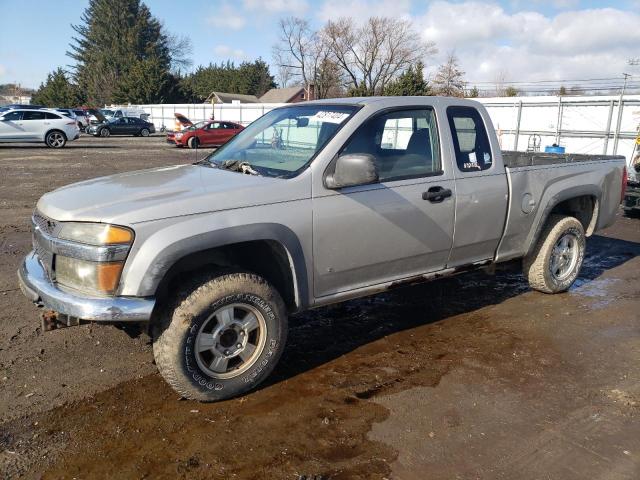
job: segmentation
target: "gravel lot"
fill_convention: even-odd
[[[314,475],[323,479],[449,479],[454,478],[585,479],[640,479],[640,220],[620,217],[616,225],[590,239],[585,267],[576,285],[566,294],[551,296],[529,291],[519,273],[499,273],[493,277],[478,272],[308,312],[293,319],[288,347],[271,381],[261,389],[237,399],[210,405],[180,400],[156,373],[149,339],[143,328],[91,324],[42,334],[37,309],[19,294],[15,273],[23,256],[30,250],[29,217],[37,199],[47,191],[72,182],[123,171],[196,161],[195,152],[166,146],[163,137],[99,139],[85,136],[60,151],[37,145],[0,145],[0,476],[36,478],[198,478],[296,479]]]

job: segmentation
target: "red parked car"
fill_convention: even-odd
[[[174,139],[176,146],[187,146],[190,148],[195,148],[201,146],[219,146],[224,144],[239,132],[245,128],[241,125],[233,122],[212,120],[214,121],[207,121],[202,124],[198,124],[179,132],[175,132]]]

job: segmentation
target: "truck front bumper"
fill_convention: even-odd
[[[28,299],[37,304],[60,313],[83,320],[100,321],[146,321],[150,319],[155,303],[155,299],[151,298],[121,297],[87,297],[61,290],[48,277],[35,252],[31,252],[27,255],[18,271],[19,284],[23,293]]]

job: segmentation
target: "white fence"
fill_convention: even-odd
[[[556,143],[566,148],[568,153],[603,154],[623,154],[629,161],[633,152],[640,122],[640,95],[629,95],[624,97],[621,108],[618,96],[560,97],[551,96],[537,97],[486,98],[476,99],[485,105],[498,132],[502,148],[506,150],[526,150],[531,142],[539,136],[541,148]],[[211,118],[213,112],[216,120],[230,120],[246,125],[281,104],[258,104],[185,104],[141,105],[157,128],[164,125],[169,129],[174,128],[174,113],[181,113],[195,122]]]

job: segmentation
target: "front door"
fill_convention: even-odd
[[[454,225],[455,185],[450,167],[444,169],[434,109],[420,106],[381,113],[361,126],[344,147],[341,154],[367,153],[375,157],[380,179],[379,183],[332,190],[326,189],[313,195],[314,294],[317,298],[367,286],[444,269],[452,244]],[[433,193],[442,192],[440,196]]]
[[[0,122],[0,141],[7,141],[24,139],[26,134],[24,128],[22,120],[23,111],[12,111],[5,114]]]

